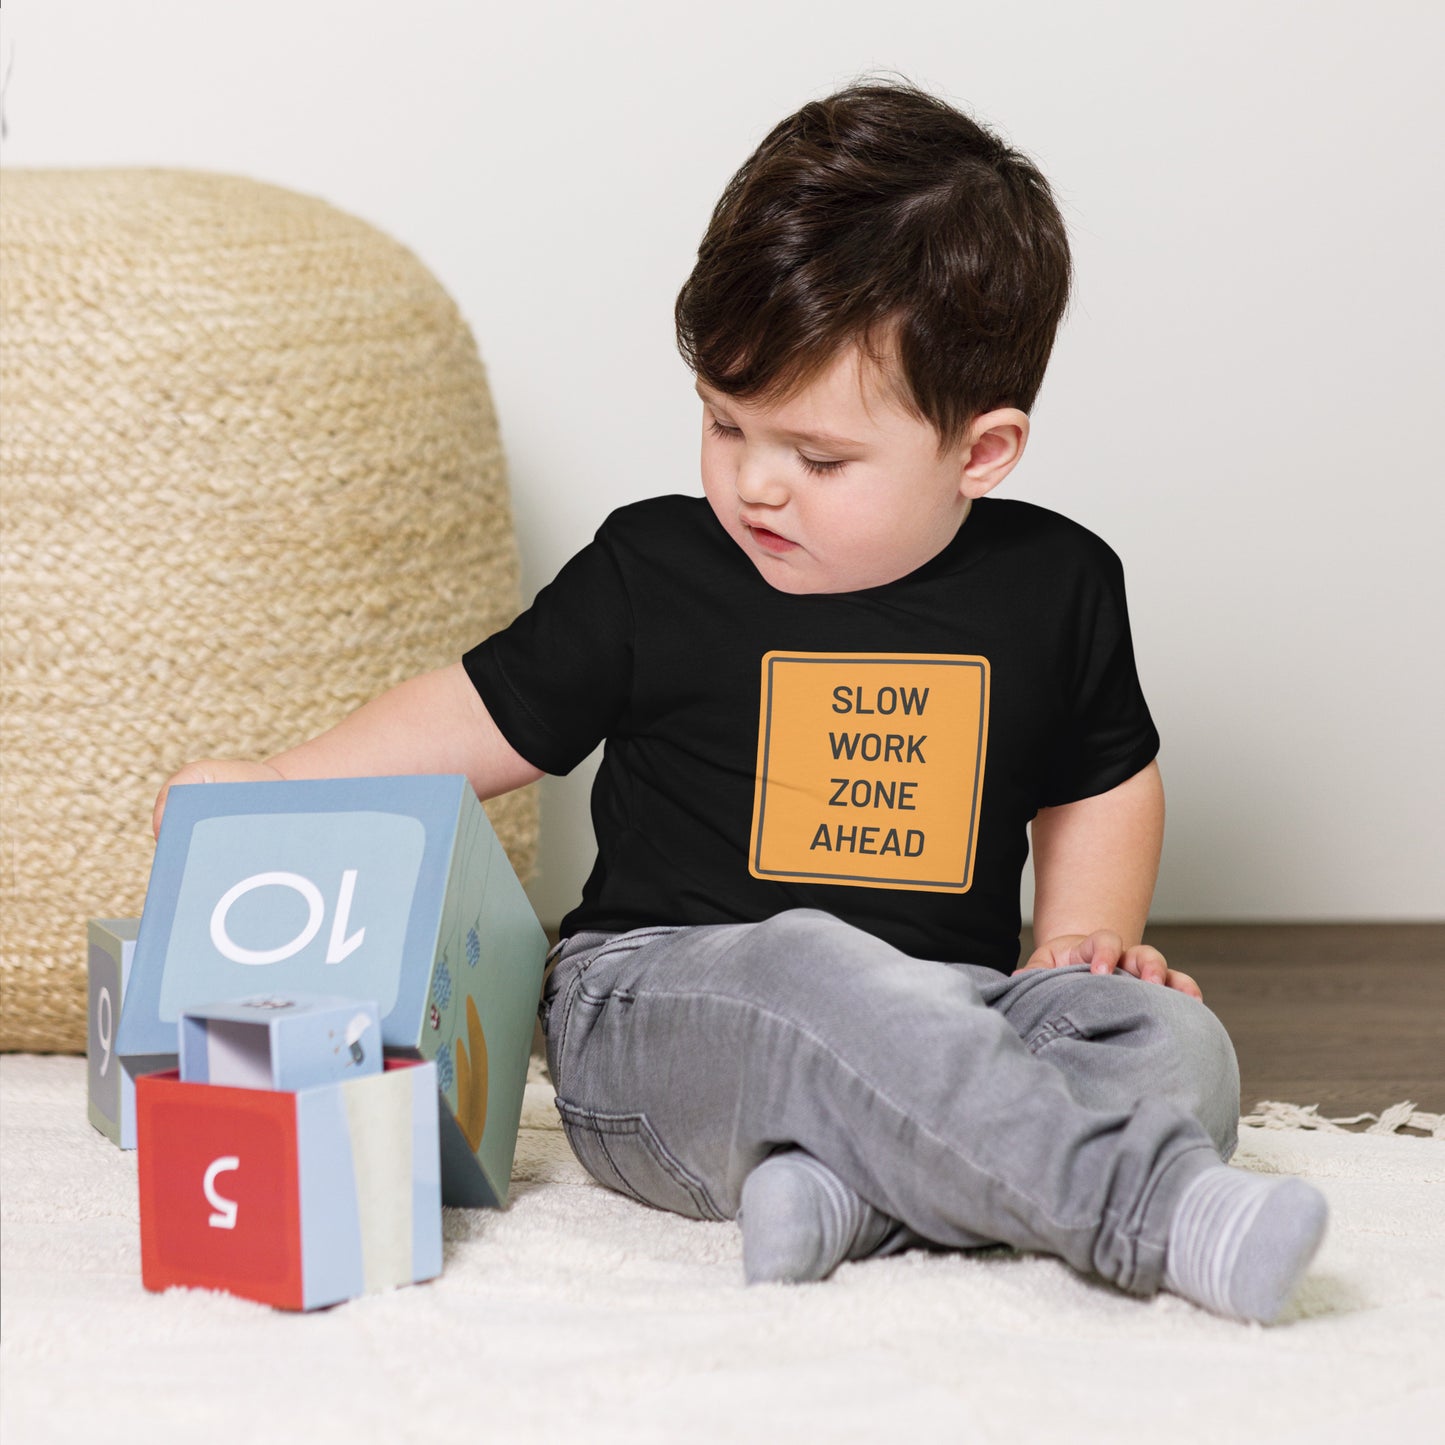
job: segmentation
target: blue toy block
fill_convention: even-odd
[[[137,1074],[165,1068],[172,1062],[170,1055],[120,1057],[116,1050],[116,1037],[125,991],[129,980],[139,924],[137,919],[89,920],[88,925],[88,1026],[87,1030],[88,1116],[92,1124],[122,1149],[136,1148],[135,1081]]]
[[[340,998],[299,995],[269,995],[238,1002],[225,1002],[182,1011],[179,1032],[179,1072],[181,1081],[292,1092],[382,1072],[381,1027],[375,1003]]]
[[[396,1056],[435,1061],[441,1098],[440,1130],[445,1203],[501,1206],[507,1197],[547,942],[523,890],[466,778],[453,775],[180,786],[170,790],[116,1039],[120,1057],[177,1055],[181,1012],[220,1000],[306,993],[376,1000],[385,1047]]]

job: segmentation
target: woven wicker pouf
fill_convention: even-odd
[[[150,811],[157,788],[180,763],[204,755],[262,757],[317,733],[390,684],[451,661],[518,610],[517,555],[503,458],[485,374],[469,331],[445,291],[410,252],[373,228],[315,199],[241,178],[183,171],[6,171],[0,178],[0,403],[0,609],[0,727],[4,910],[0,1049],[84,1050],[86,919],[139,915],[151,865]],[[534,789],[487,806],[516,868],[526,878],[535,858],[537,815]]]

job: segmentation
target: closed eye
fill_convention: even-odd
[[[817,461],[798,452],[799,460],[807,471],[814,474],[824,474],[836,472],[847,465],[846,460]],[[709,429],[712,434],[723,439],[734,439],[741,436],[740,428],[724,426],[715,419],[711,419]]]

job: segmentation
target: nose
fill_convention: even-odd
[[[789,496],[786,483],[764,457],[742,461],[738,468],[735,487],[739,499],[746,504],[771,507],[781,506]]]

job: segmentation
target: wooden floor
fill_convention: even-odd
[[[1144,938],[1199,984],[1206,1003],[1228,1028],[1240,1062],[1242,1109],[1248,1114],[1261,1099],[1319,1106],[1320,1115],[1339,1117],[1374,1112],[1406,1099],[1428,1112],[1445,1112],[1445,925],[1425,924],[1151,925]],[[1023,959],[1032,948],[1026,932]]]

